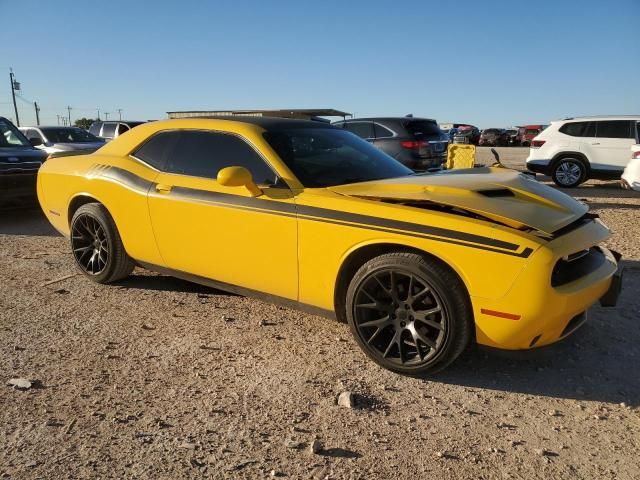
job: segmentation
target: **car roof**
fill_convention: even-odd
[[[410,117],[402,116],[400,117],[371,117],[355,118],[344,120],[345,122],[362,121],[422,121],[426,121],[435,122],[436,120],[431,118],[419,117]],[[341,120],[334,123],[339,123],[344,122]]]
[[[606,120],[640,120],[640,115],[598,115],[594,116],[589,116],[571,117],[565,118],[560,121],[597,120],[601,119]]]
[[[192,121],[203,120],[214,120],[245,123],[256,125],[270,131],[277,130],[283,130],[301,128],[336,128],[329,123],[318,121],[298,119],[293,119],[277,117],[270,117],[248,116],[235,115],[233,116],[215,116],[191,118],[187,119]],[[175,120],[165,120],[171,122]]]
[[[139,124],[146,123],[149,121],[141,120],[97,120],[92,123],[135,123]]]
[[[62,129],[75,128],[79,128],[81,127],[73,126],[52,125],[38,125],[34,126],[22,126],[18,128],[23,129]]]

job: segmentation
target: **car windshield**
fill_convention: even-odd
[[[31,145],[24,135],[15,127],[10,123],[0,118],[0,148],[30,147]]]
[[[501,132],[500,130],[496,129],[486,129],[488,130],[484,130],[483,134],[488,134],[493,135],[500,134]]]
[[[335,128],[300,128],[296,129],[265,132],[264,136],[269,144],[305,187],[325,187],[412,175],[413,171],[362,139],[347,131]]]
[[[99,142],[100,140],[90,133],[80,128],[41,128],[41,130],[49,142],[56,143],[80,143]]]

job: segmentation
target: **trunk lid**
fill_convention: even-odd
[[[588,206],[559,191],[541,183],[516,171],[502,168],[484,168],[453,170],[436,174],[419,175],[331,187],[330,190],[342,195],[396,203],[425,203],[457,208],[518,229],[534,229],[548,235],[566,226],[583,216],[588,210]]]

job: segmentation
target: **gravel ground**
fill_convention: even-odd
[[[588,324],[568,340],[532,358],[515,359],[470,348],[454,365],[434,378],[410,378],[387,372],[364,358],[343,324],[139,270],[129,279],[114,286],[95,285],[75,273],[67,242],[51,229],[38,211],[0,212],[0,406],[0,478],[266,478],[270,477],[307,478],[488,478],[639,479],[640,434],[640,254],[639,194],[622,190],[613,182],[590,182],[568,193],[587,200],[615,232],[608,245],[623,253],[626,267],[625,288],[616,309],[592,308]],[[501,149],[506,165],[522,168],[527,149]],[[34,382],[26,391],[4,384],[17,376]],[[337,405],[338,394],[352,391],[352,407]],[[480,162],[490,158],[485,148],[478,151]]]

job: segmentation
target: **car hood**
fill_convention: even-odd
[[[419,207],[423,205],[427,208],[431,205],[449,207],[471,213],[517,229],[533,229],[549,235],[583,216],[588,210],[588,206],[555,189],[540,183],[529,176],[516,171],[503,168],[483,168],[453,170],[435,174],[419,175],[331,187],[331,191],[343,195],[393,203],[408,204]]]

